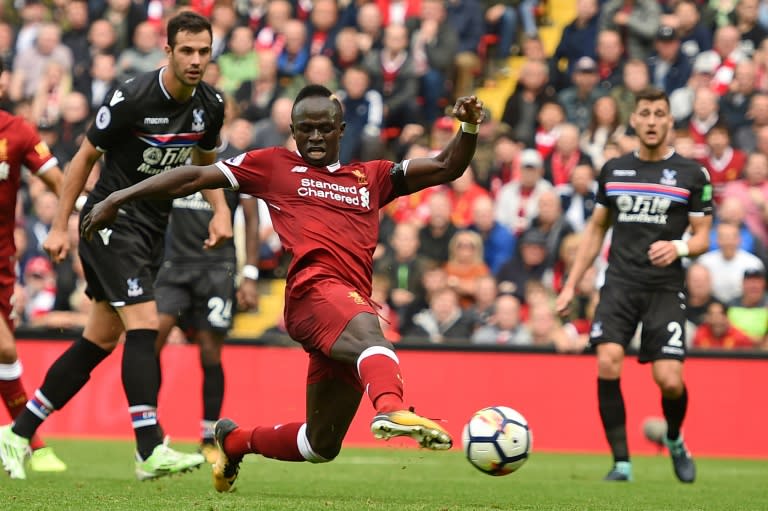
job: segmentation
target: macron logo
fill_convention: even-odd
[[[308,167],[302,166],[294,166],[291,170],[291,172],[296,173],[306,173],[308,169]]]
[[[112,107],[121,102],[125,100],[124,96],[120,90],[117,90],[113,95],[109,102],[110,107]]]

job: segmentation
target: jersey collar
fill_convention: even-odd
[[[158,79],[161,90],[167,99],[176,101],[166,88],[164,85],[162,77],[166,70],[168,66],[163,66],[160,70],[158,74]],[[194,96],[196,92],[197,88],[195,87],[191,95]]]
[[[341,165],[339,161],[338,161],[334,163],[326,166],[326,168],[329,172],[333,173],[340,169]],[[296,150],[295,153],[299,156],[301,157],[300,151]]]

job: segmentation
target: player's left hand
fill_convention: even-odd
[[[258,309],[259,297],[257,281],[245,278],[242,278],[236,295],[239,308],[246,311],[255,311]]]
[[[649,247],[648,254],[649,259],[652,265],[659,267],[665,267],[673,263],[679,257],[675,245],[670,241],[660,240],[655,242]]]
[[[230,215],[228,209],[226,213],[215,213],[209,223],[208,230],[209,234],[208,238],[204,241],[204,249],[211,249],[217,247],[226,241],[233,238],[233,229]]]
[[[479,124],[483,121],[484,115],[483,107],[484,108],[483,102],[479,100],[476,96],[465,96],[457,99],[453,109],[453,114],[459,121],[474,124]]]
[[[118,216],[119,208],[111,195],[101,201],[95,204],[91,210],[83,218],[81,226],[81,237],[87,240],[91,240],[94,233],[112,224]]]

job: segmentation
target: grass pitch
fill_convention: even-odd
[[[607,483],[600,480],[610,467],[610,456],[535,453],[517,473],[496,478],[482,474],[469,465],[458,450],[447,452],[432,452],[415,449],[347,449],[331,464],[282,463],[253,456],[246,457],[234,493],[218,494],[212,489],[210,471],[207,467],[189,474],[142,483],[133,478],[133,443],[121,441],[52,440],[51,444],[70,469],[62,474],[29,473],[27,481],[13,481],[0,473],[0,510],[152,511],[329,510],[455,511],[462,510],[573,510],[584,511],[643,510],[684,510],[743,511],[768,509],[768,464],[763,460],[733,460],[697,458],[699,477],[692,486],[676,482],[668,456],[634,457],[634,483]],[[174,445],[191,451],[195,446]]]

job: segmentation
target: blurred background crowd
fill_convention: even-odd
[[[73,156],[94,113],[109,90],[122,81],[164,64],[165,19],[183,7],[208,15],[213,25],[213,60],[204,78],[224,92],[228,108],[220,151],[222,159],[250,149],[293,144],[289,130],[292,99],[305,83],[320,83],[336,91],[344,106],[347,127],[342,146],[342,162],[377,158],[402,159],[433,155],[454,135],[456,124],[447,114],[456,97],[477,93],[488,107],[474,162],[464,175],[449,185],[398,199],[382,212],[380,244],[375,253],[374,300],[381,305],[382,325],[389,339],[399,342],[553,347],[560,352],[580,352],[585,345],[610,243],[580,286],[578,304],[569,319],[556,318],[552,305],[573,260],[581,233],[595,205],[596,177],[604,161],[636,147],[629,119],[635,92],[650,84],[668,92],[676,127],[669,142],[683,155],[699,160],[711,173],[716,209],[710,252],[687,264],[689,346],[704,349],[759,349],[767,347],[768,315],[765,269],[768,223],[768,1],[762,0],[313,0],[5,0],[0,10],[0,56],[6,64],[4,108],[34,123],[64,169]],[[54,268],[41,249],[58,199],[31,175],[22,191],[15,231],[19,279],[15,301],[19,327],[58,329],[79,328],[89,305],[77,254]],[[262,204],[261,268],[263,277],[279,283],[288,263]],[[249,330],[247,321],[235,322],[239,338],[283,332],[279,311],[267,318],[266,328]],[[77,217],[71,217],[71,236],[77,238]]]

